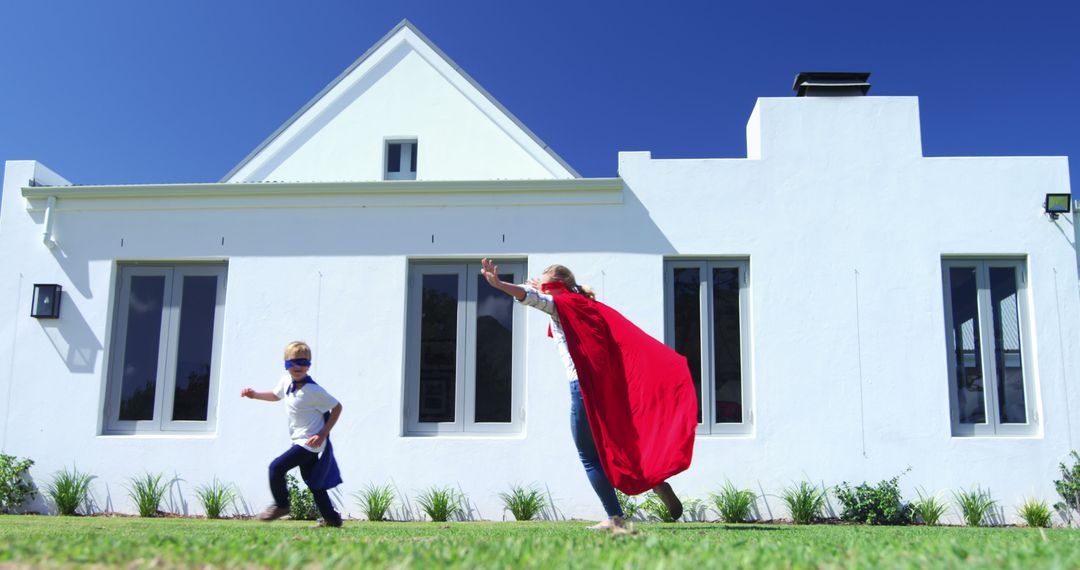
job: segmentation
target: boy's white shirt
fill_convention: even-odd
[[[338,405],[339,402],[318,384],[305,383],[301,389],[287,393],[292,384],[291,375],[285,374],[272,392],[286,403],[288,417],[290,437],[293,443],[300,446],[309,451],[320,453],[325,447],[325,439],[322,445],[316,448],[310,447],[306,443],[309,438],[319,432],[325,424],[323,414]]]

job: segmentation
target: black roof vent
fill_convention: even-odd
[[[793,89],[799,97],[810,96],[859,96],[866,95],[870,88],[868,81],[870,72],[801,72],[796,76]]]

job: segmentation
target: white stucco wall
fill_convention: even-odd
[[[541,313],[527,315],[524,431],[513,436],[405,437],[401,436],[407,276],[409,259],[509,257],[527,258],[530,274],[558,261],[598,288],[601,298],[657,337],[663,335],[663,263],[668,257],[723,256],[749,259],[754,430],[747,436],[699,436],[692,468],[672,481],[685,497],[704,498],[728,479],[768,495],[759,505],[765,517],[788,516],[775,495],[796,480],[873,482],[912,469],[900,482],[910,497],[917,486],[932,492],[981,486],[992,491],[1011,521],[1014,506],[1029,496],[1054,502],[1054,470],[1080,438],[1068,410],[1080,410],[1074,382],[1078,334],[1077,277],[1069,214],[1052,224],[1040,210],[1044,193],[1069,191],[1065,158],[922,158],[916,98],[866,98],[760,99],[747,134],[759,141],[752,159],[652,160],[647,153],[621,153],[622,203],[435,207],[350,207],[339,202],[284,209],[288,197],[60,201],[55,223],[56,251],[41,244],[42,211],[28,211],[20,191],[35,163],[7,163],[0,215],[0,256],[9,261],[0,283],[0,389],[4,452],[33,458],[39,482],[66,464],[93,471],[99,504],[116,510],[133,511],[122,484],[143,470],[179,473],[190,513],[199,511],[190,489],[215,477],[238,483],[253,511],[269,501],[265,465],[287,446],[283,406],[240,399],[241,387],[269,387],[280,375],[281,347],[294,337],[312,341],[316,363],[312,374],[346,406],[334,438],[349,494],[372,482],[392,481],[411,497],[432,484],[461,486],[480,519],[503,518],[497,494],[513,483],[542,483],[565,518],[602,515],[569,440],[567,383]],[[229,266],[216,433],[203,436],[99,436],[117,261],[227,259]],[[1040,434],[1024,438],[959,438],[951,437],[941,271],[942,255],[1027,256]],[[33,282],[61,282],[65,293],[59,323],[28,318],[29,293]],[[352,498],[346,497],[346,511],[358,513]]]

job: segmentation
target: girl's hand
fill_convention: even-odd
[[[491,286],[497,288],[501,282],[498,276],[498,268],[492,260],[486,258],[482,260],[482,265],[481,274]]]
[[[540,291],[542,286],[538,278],[533,277],[528,279],[526,283],[535,290]]]
[[[243,388],[240,393],[241,397],[253,398],[255,393],[255,391],[251,388]]]
[[[317,448],[321,445],[325,438],[321,434],[316,434],[310,437],[309,437],[306,443],[309,447],[313,447]]]

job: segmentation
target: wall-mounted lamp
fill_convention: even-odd
[[[1048,214],[1051,220],[1057,220],[1060,214],[1070,212],[1072,203],[1071,194],[1065,193],[1047,193],[1044,205],[1045,214]]]
[[[33,292],[32,310],[31,315],[34,318],[45,319],[54,319],[59,318],[59,313],[62,287],[57,284],[35,284]]]

